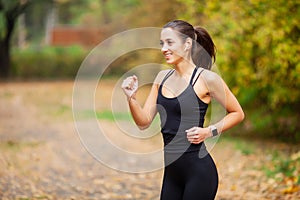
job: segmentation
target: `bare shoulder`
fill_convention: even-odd
[[[164,78],[167,74],[168,73],[169,73],[171,69],[167,69],[165,70],[161,70],[157,75],[155,79],[154,84],[160,84]]]
[[[208,90],[209,90],[210,95],[216,97],[221,97],[223,98],[225,94],[226,93],[230,92],[230,89],[220,75],[215,72],[209,70],[205,70],[203,73],[203,80],[204,80]]]
[[[202,76],[207,83],[207,84],[212,85],[213,85],[220,82],[220,81],[223,82],[221,76],[217,74],[217,73],[210,70],[208,70],[204,69],[203,74],[203,76]]]

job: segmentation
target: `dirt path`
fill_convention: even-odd
[[[161,169],[150,173],[127,173],[112,169],[97,161],[83,146],[76,131],[73,121],[71,109],[73,82],[41,82],[0,83],[0,199],[110,199],[159,199],[162,171]],[[264,173],[260,169],[268,155],[252,153],[246,154],[236,149],[234,144],[222,139],[213,149],[212,154],[219,170],[220,183],[217,200],[229,200],[236,199],[245,200],[298,199],[300,195],[299,191],[288,194],[283,194],[279,186],[275,186],[271,179],[266,178]],[[155,146],[153,142],[140,141],[135,143],[133,148],[150,149]],[[101,124],[116,134],[110,136],[116,139],[118,135],[113,121],[105,121]],[[122,138],[123,144],[130,144],[125,137]],[[110,91],[112,86],[108,83],[105,87]]]

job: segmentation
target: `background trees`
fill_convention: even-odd
[[[22,13],[29,2],[33,2],[25,14],[25,24],[27,45],[29,49],[35,46],[39,46],[39,51],[45,50],[46,21],[49,21],[50,13],[54,13],[55,24],[81,25],[99,27],[108,30],[108,36],[130,28],[150,26],[160,27],[168,21],[176,18],[180,18],[188,21],[195,25],[201,25],[208,29],[214,40],[218,50],[216,64],[227,82],[248,112],[247,128],[253,133],[260,132],[268,136],[270,134],[293,140],[300,140],[299,112],[294,112],[300,109],[300,47],[299,43],[300,27],[300,1],[291,1],[279,0],[275,1],[261,0],[242,1],[236,0],[219,1],[215,0],[208,1],[202,0],[173,0],[167,1],[126,0],[122,1],[112,0],[101,0],[97,1],[91,0],[49,0],[45,1],[23,0],[0,0],[0,11],[1,55],[8,48],[7,31],[5,27],[5,20],[9,16],[16,22],[17,17]],[[28,56],[22,60],[23,51],[17,51],[14,57],[18,56],[18,60],[15,60],[17,67],[23,64]],[[2,63],[8,61],[0,58],[1,76],[7,76],[8,70]],[[11,45],[15,50],[17,45],[17,30]],[[130,59],[128,65],[121,65],[126,69],[132,65]],[[32,74],[37,70],[44,70],[34,67]],[[9,14],[12,10],[19,11],[14,14]],[[12,75],[18,74],[17,69]],[[30,66],[25,68],[30,71]],[[76,74],[77,68],[73,67]],[[20,59],[22,63],[17,64]]]
[[[233,0],[229,1],[208,1],[203,11],[204,15],[203,19],[203,23],[212,33],[216,41],[218,49],[218,59],[217,64],[233,90],[239,97],[243,104],[254,110],[252,117],[261,123],[253,124],[261,132],[267,136],[275,132],[278,133],[277,137],[287,138],[300,140],[300,125],[296,120],[300,117],[299,112],[293,112],[300,109],[300,48],[299,44],[300,26],[299,18],[300,16],[300,5],[299,1],[283,1],[281,0],[274,2],[264,0],[250,1],[244,1]],[[265,132],[268,128],[275,131]]]
[[[18,18],[24,11],[29,5],[31,3],[30,1],[12,0],[1,0],[0,3],[0,77],[6,77],[9,75],[10,69],[10,44],[13,32]]]

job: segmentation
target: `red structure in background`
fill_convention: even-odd
[[[98,44],[103,40],[105,36],[105,32],[102,30],[96,28],[84,27],[76,27],[58,26],[54,26],[50,32],[49,45],[58,46],[67,46],[76,44],[88,47],[97,45]]]

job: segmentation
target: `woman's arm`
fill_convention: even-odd
[[[225,108],[227,112],[226,116],[217,123],[213,124],[217,129],[219,134],[233,127],[239,123],[244,119],[244,113],[238,101],[221,77],[217,74],[213,72],[209,71],[205,71],[203,74],[203,79],[207,88],[206,88],[208,92],[210,97],[215,99]],[[187,136],[188,140],[192,143],[199,143],[203,141],[207,138],[212,136],[211,132],[210,127],[203,128],[199,127],[193,127],[187,131]]]
[[[222,133],[238,124],[239,123],[244,119],[244,113],[238,101],[234,95],[230,90],[222,78],[215,73],[211,73],[208,77],[207,79],[207,83],[209,86],[210,96],[215,99],[226,109],[227,113],[227,115],[221,120],[215,124],[214,125],[218,129],[218,133]]]
[[[142,130],[148,128],[152,122],[157,112],[156,108],[157,90],[157,85],[155,84],[153,84],[151,90],[143,107],[142,107],[136,99],[135,96],[137,95],[135,94],[130,98],[128,100],[130,110],[133,118],[138,127]]]
[[[136,94],[138,86],[138,81],[136,76],[131,76],[127,78],[123,81],[122,88],[127,96],[128,102],[132,117],[137,125],[141,130],[145,129],[150,126],[157,112],[156,105],[157,98],[159,85],[161,81],[161,78],[164,73],[162,70],[157,76],[152,86],[149,94],[143,107],[142,107],[136,99]]]

